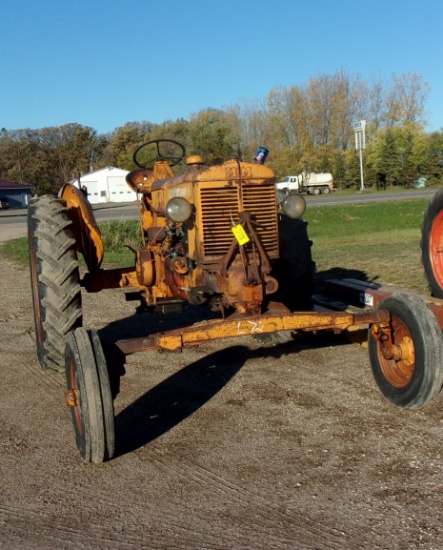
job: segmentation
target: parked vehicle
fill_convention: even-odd
[[[0,208],[5,209],[6,209],[10,208],[10,204],[8,200],[3,198],[0,198]]]
[[[331,173],[303,173],[297,176],[286,176],[283,182],[276,183],[276,189],[287,194],[291,192],[306,193],[316,195],[329,193],[333,191],[333,178]]]

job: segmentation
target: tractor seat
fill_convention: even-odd
[[[126,181],[130,188],[134,191],[140,193],[147,194],[151,193],[152,184],[154,183],[154,170],[149,170],[142,169],[140,170],[135,170],[126,175]]]

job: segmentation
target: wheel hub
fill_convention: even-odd
[[[378,340],[379,344],[379,359],[381,368],[385,377],[390,384],[397,388],[404,388],[409,384],[413,376],[415,369],[415,350],[412,338],[406,325],[398,318],[393,318],[391,325],[383,327],[374,328],[373,333]]]

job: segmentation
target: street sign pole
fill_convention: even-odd
[[[359,150],[360,162],[360,169],[361,185],[360,190],[364,191],[365,187],[364,186],[363,167],[363,163],[362,150],[365,149],[365,134],[366,120],[361,120],[353,124],[355,133],[355,144],[356,150]]]
[[[364,184],[363,169],[362,150],[362,149],[359,150],[360,164],[360,170],[361,182],[361,186],[360,190],[362,191],[365,189]]]

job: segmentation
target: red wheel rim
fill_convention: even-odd
[[[430,254],[430,259],[434,276],[439,286],[443,287],[443,215],[443,210],[438,213],[433,222],[430,234],[429,250]]]
[[[400,388],[405,388],[411,381],[415,371],[415,352],[413,342],[410,331],[400,318],[394,317],[392,321],[393,341],[394,345],[399,346],[402,351],[402,359],[398,360],[392,359],[386,359],[382,354],[380,345],[378,351],[379,360],[381,369],[385,378],[393,387]]]

